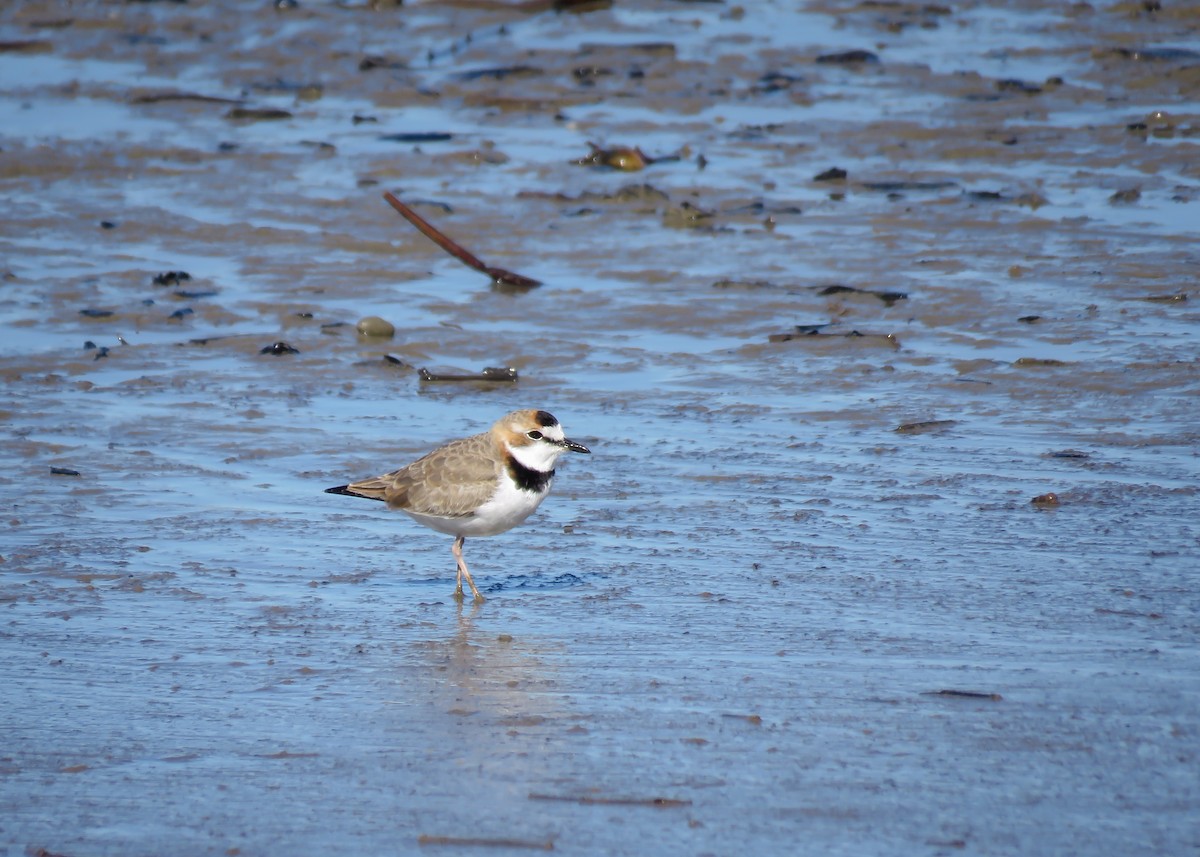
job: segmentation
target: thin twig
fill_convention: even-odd
[[[532,288],[541,285],[540,281],[502,269],[488,266],[482,261],[436,228],[390,192],[384,192],[383,197],[390,205],[423,234],[448,253],[473,269],[488,274],[496,284],[522,289]]]
[[[389,191],[384,193],[385,200],[406,219],[427,237],[448,253],[454,256],[468,266],[481,272],[487,273],[487,265],[456,243],[423,218]]]

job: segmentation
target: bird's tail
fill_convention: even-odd
[[[377,493],[353,484],[349,484],[325,489],[325,493],[336,494],[384,501],[385,499],[381,491]]]

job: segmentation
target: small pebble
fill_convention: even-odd
[[[813,177],[813,181],[823,182],[836,181],[846,181],[848,174],[845,169],[837,167],[832,167],[820,173]]]
[[[377,316],[371,316],[360,319],[357,324],[357,330],[360,335],[373,338],[392,338],[395,333],[395,328],[393,324]]]
[[[180,285],[184,282],[192,279],[191,275],[185,271],[176,271],[172,270],[157,274],[152,279],[153,285],[162,286]]]

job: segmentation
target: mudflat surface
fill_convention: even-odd
[[[519,854],[550,847],[562,854],[1188,854],[1200,852],[1200,364],[1197,347],[1200,204],[1200,18],[1181,4],[903,3],[650,3],[576,8],[493,3],[302,3],[295,9],[228,3],[11,3],[0,9],[0,485],[0,849],[12,855]],[[553,496],[523,528],[466,547],[487,603],[456,605],[450,541],[372,503],[323,494],[323,488],[398,466],[519,406],[549,409],[595,454],[563,463]],[[391,190],[489,264],[544,281],[531,291],[502,288],[443,253],[386,205]],[[428,382],[418,370],[461,374],[511,366],[517,382]],[[374,315],[396,326],[393,339],[364,339],[355,324]]]

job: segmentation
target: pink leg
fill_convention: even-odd
[[[460,601],[464,598],[462,583],[464,576],[469,586],[475,600],[481,602],[485,599],[475,585],[462,553],[462,548],[465,542],[465,537],[458,535],[453,544],[452,549],[457,565],[457,586],[455,594],[455,598]]]

